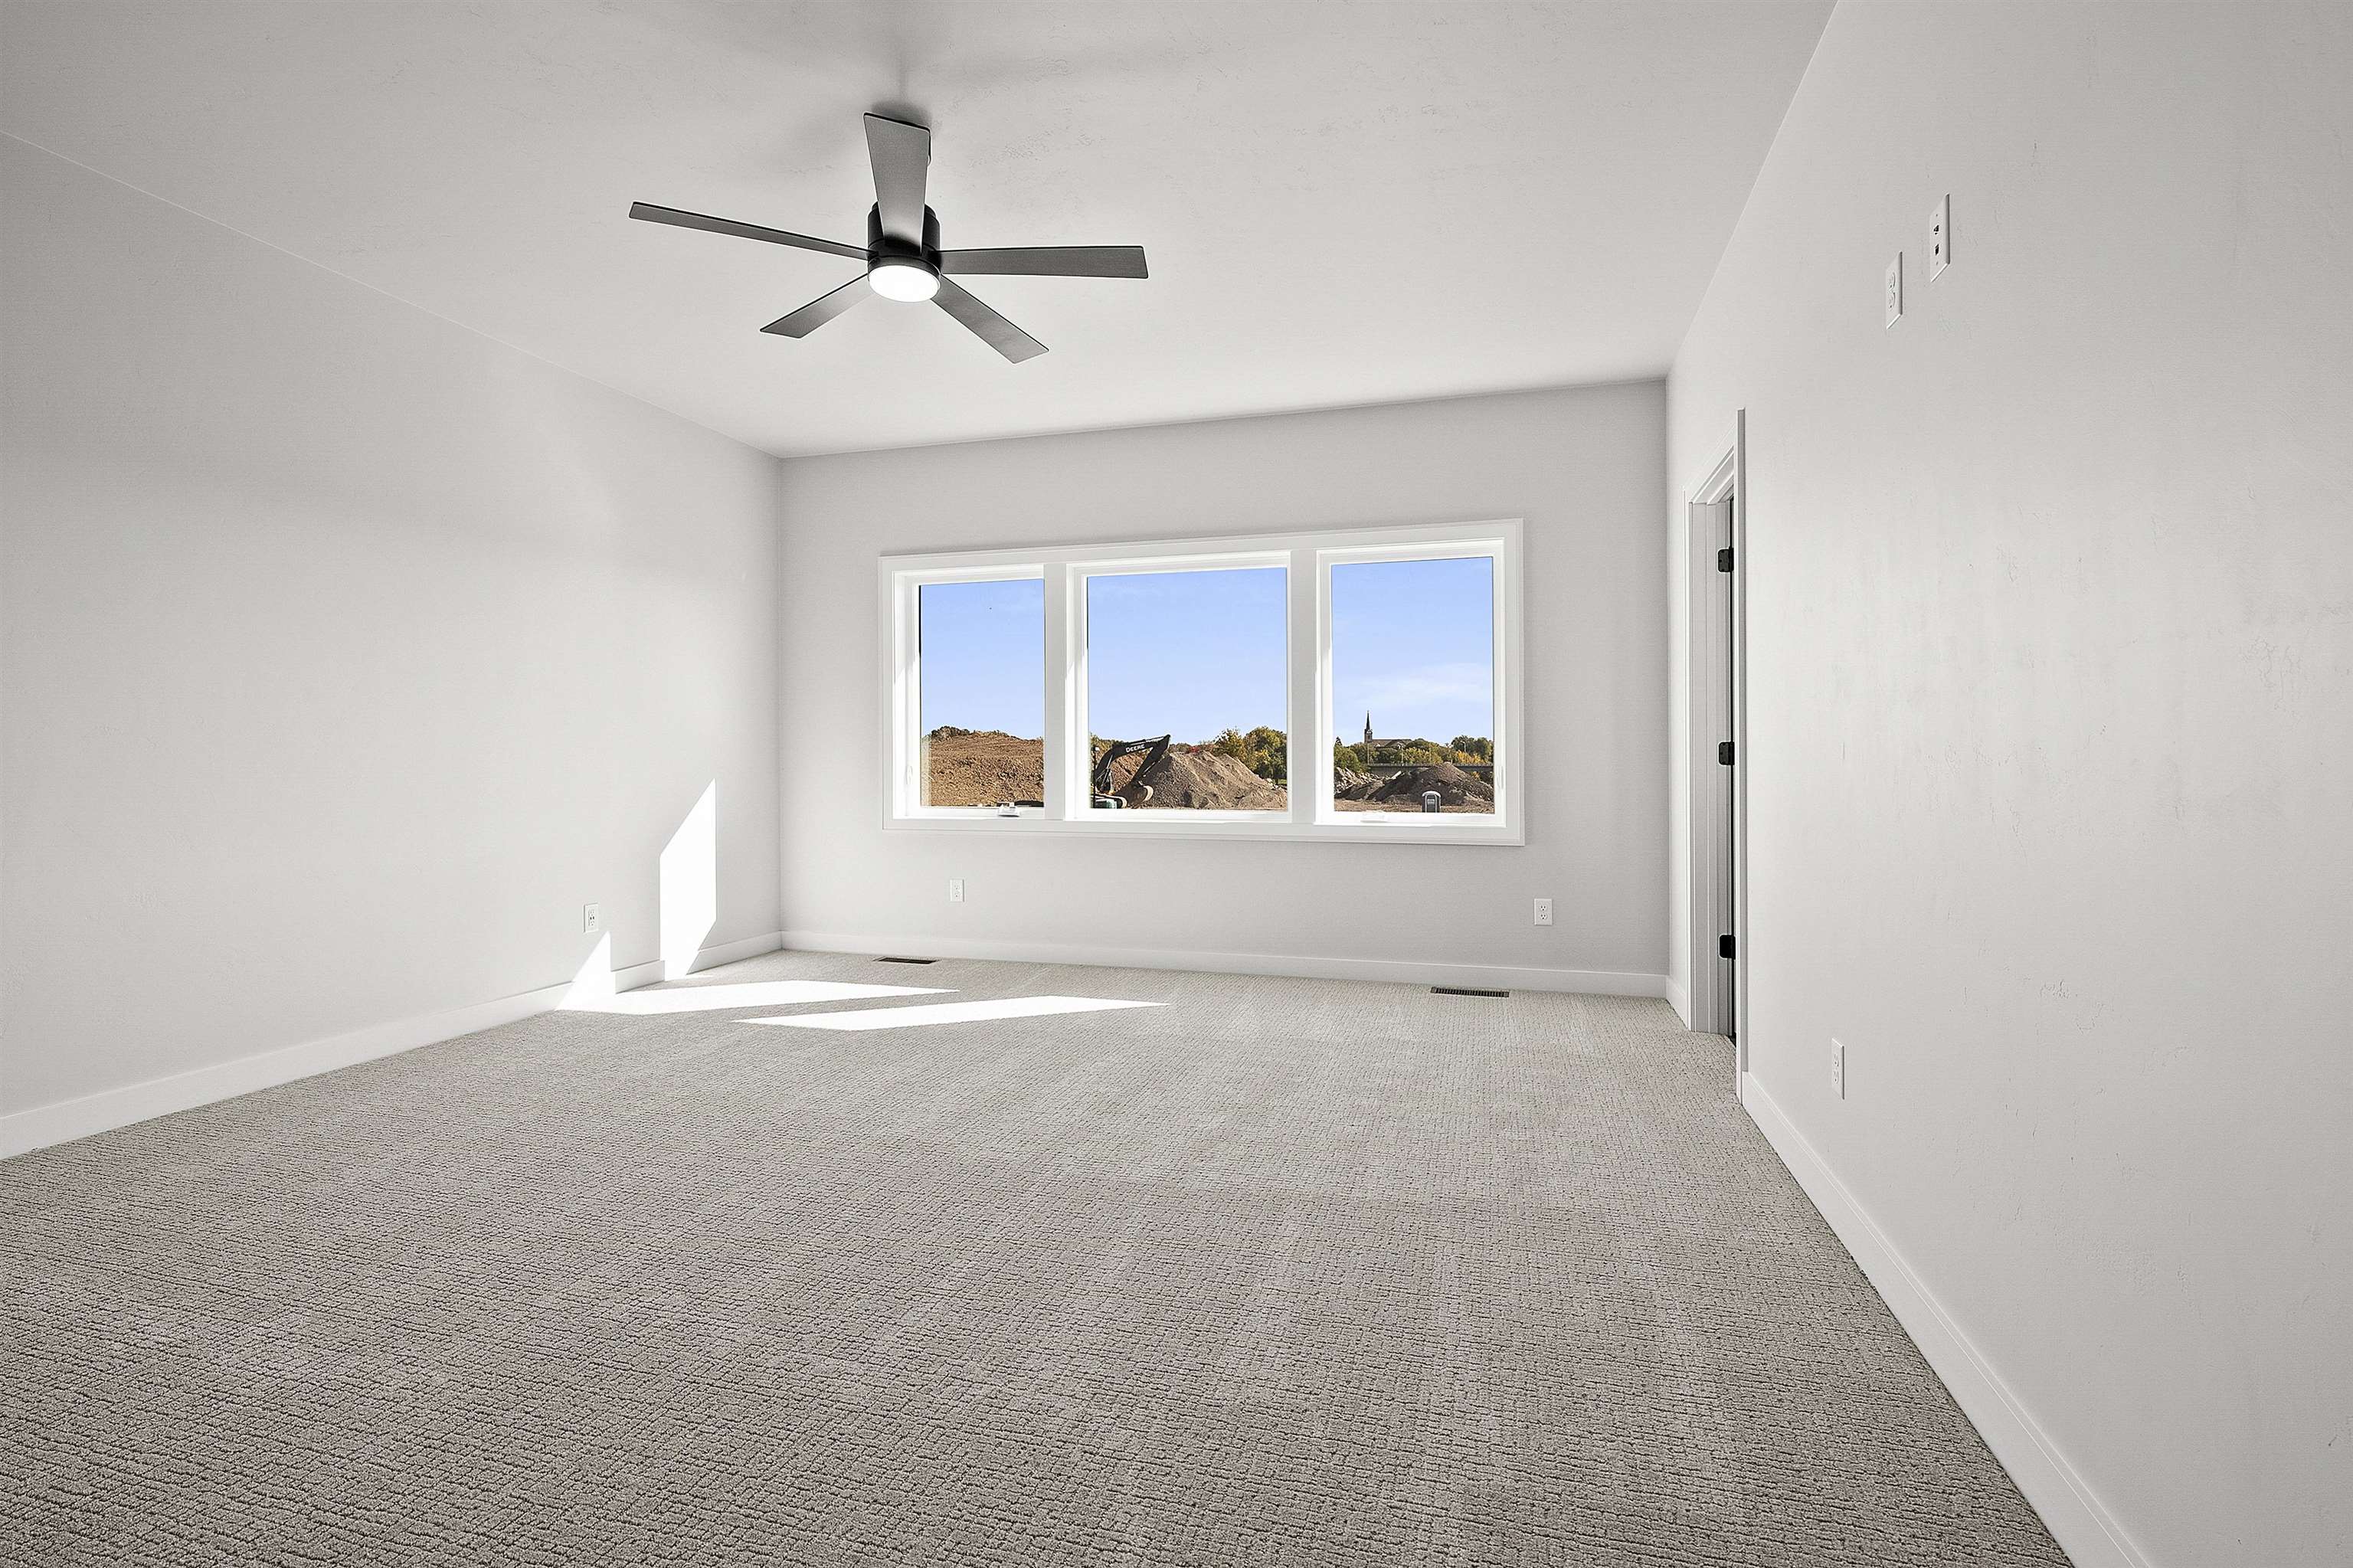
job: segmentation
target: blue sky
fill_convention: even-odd
[[[1335,565],[1332,569],[1334,712],[1340,738],[1356,741],[1369,709],[1377,737],[1425,737],[1443,744],[1458,735],[1492,737],[1493,559],[1482,557]]]
[[[1181,741],[1206,741],[1226,727],[1283,726],[1285,708],[1286,574],[1279,567],[1098,577],[1088,580],[1090,728],[1095,734],[1128,739],[1170,732]],[[1335,696],[1341,736],[1356,739],[1367,707],[1381,736],[1491,735],[1492,561],[1479,558],[1343,565],[1333,568]],[[1043,730],[1043,586],[1031,581],[926,585],[922,590],[923,728],[946,724],[1034,737]]]
[[[1027,738],[1043,735],[1043,583],[1033,579],[1025,581],[928,584],[920,588],[919,624],[922,652],[921,728],[925,733],[944,724],[973,730],[997,730]]]
[[[1094,735],[1124,739],[1170,733],[1179,741],[1207,741],[1226,728],[1284,727],[1286,711],[1287,574],[1282,567],[1103,576],[1087,580],[1089,728]]]

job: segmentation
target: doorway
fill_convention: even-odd
[[[1744,712],[1745,414],[1736,416],[1733,443],[1702,482],[1687,494],[1690,713],[1689,967],[1693,1027],[1729,1036],[1736,1044],[1736,1070],[1746,1072],[1745,832],[1746,751]]]

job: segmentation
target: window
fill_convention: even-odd
[[[1275,565],[1172,571],[1093,572],[1085,577],[1083,685],[1090,750],[1090,809],[1288,813],[1287,566]]]
[[[886,826],[899,828],[1470,843],[1523,842],[1517,733],[1519,633],[1516,521],[1431,527],[884,558],[881,563],[886,724]]]
[[[1042,577],[1032,574],[914,583],[909,656],[914,721],[908,791],[915,809],[965,810],[1042,807],[1044,800],[1044,600]]]
[[[1330,592],[1334,707],[1337,715],[1365,714],[1361,732],[1343,734],[1332,758],[1335,806],[1341,812],[1493,814],[1493,650],[1495,561],[1489,556],[1452,556],[1423,559],[1345,560],[1331,565]]]

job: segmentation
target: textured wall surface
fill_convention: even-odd
[[[1442,962],[1659,975],[1664,961],[1664,549],[1654,523],[1662,481],[1663,392],[1652,383],[791,461],[787,469],[784,538],[785,905],[787,928],[918,942],[928,936],[1039,946]],[[879,791],[883,696],[877,662],[877,556],[891,553],[1498,519],[1525,519],[1527,843],[1523,847],[1149,841],[883,832]],[[1555,897],[1557,925],[1531,927],[1531,897]],[[946,902],[948,878],[966,880],[967,902]]]
[[[2342,281],[2353,238],[2353,7],[1842,5],[1793,107],[1672,377],[1673,480],[1696,483],[1748,409],[1749,1043],[1755,1072],[2147,1556],[2166,1568],[2353,1562],[2353,1345],[2343,1330],[2353,1284],[2353,972],[2346,871],[2353,861],[2353,314]],[[1931,207],[1951,195],[1955,264],[1932,282],[1922,262]],[[1907,268],[1905,319],[1883,326],[1881,272],[1899,249]],[[1829,1091],[1831,1038],[1847,1044],[1847,1097]]]
[[[0,1109],[15,1111],[568,980],[596,949],[581,906],[601,902],[617,963],[651,960],[659,939],[661,852],[715,783],[713,943],[776,929],[774,461],[16,141],[0,138]]]

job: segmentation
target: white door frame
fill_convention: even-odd
[[[1746,496],[1745,410],[1736,411],[1733,443],[1703,480],[1685,493],[1688,537],[1689,811],[1688,967],[1693,1028],[1736,1035],[1737,1071],[1747,1066],[1746,769],[1750,759],[1745,720],[1745,591]],[[1728,738],[1735,748],[1728,808],[1717,744]],[[1729,589],[1718,568],[1717,551],[1733,551]],[[1735,959],[1721,959],[1718,939],[1728,933],[1734,939]],[[1728,520],[1719,508],[1730,503]]]

